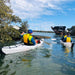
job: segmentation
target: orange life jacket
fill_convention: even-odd
[[[71,42],[71,38],[69,37],[67,37],[66,40],[66,42]]]
[[[23,38],[24,43],[29,44],[27,43],[32,44],[31,40],[32,38],[33,37],[29,34],[25,34],[24,33]]]

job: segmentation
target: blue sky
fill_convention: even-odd
[[[13,9],[13,14],[20,17],[23,21],[28,21],[29,27],[30,29],[37,30],[43,30],[47,31],[51,30],[51,26],[67,26],[65,27],[69,28],[75,25],[75,0],[11,0],[11,5],[10,3],[11,7],[12,11]]]

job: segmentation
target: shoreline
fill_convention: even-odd
[[[43,32],[48,33],[55,33],[52,31],[45,31],[37,30],[33,30],[33,32],[41,32],[45,33]]]

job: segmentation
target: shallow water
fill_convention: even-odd
[[[51,44],[49,45],[45,43],[43,43],[43,46],[39,48],[25,52],[12,54],[10,55],[0,56],[0,75],[75,75],[75,45],[73,49],[64,48],[60,43],[59,40],[60,40],[60,36],[57,36],[53,33],[34,33],[32,34],[36,34],[48,36],[52,37],[49,39],[45,39],[46,43],[47,42]],[[75,38],[71,38],[73,39],[74,42],[75,40]]]

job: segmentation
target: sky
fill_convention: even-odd
[[[75,25],[75,0],[11,0],[10,3],[12,11],[13,9],[13,14],[20,17],[23,21],[28,21],[29,27],[29,29],[38,30],[51,31],[51,26],[67,26],[65,27],[70,28]]]

